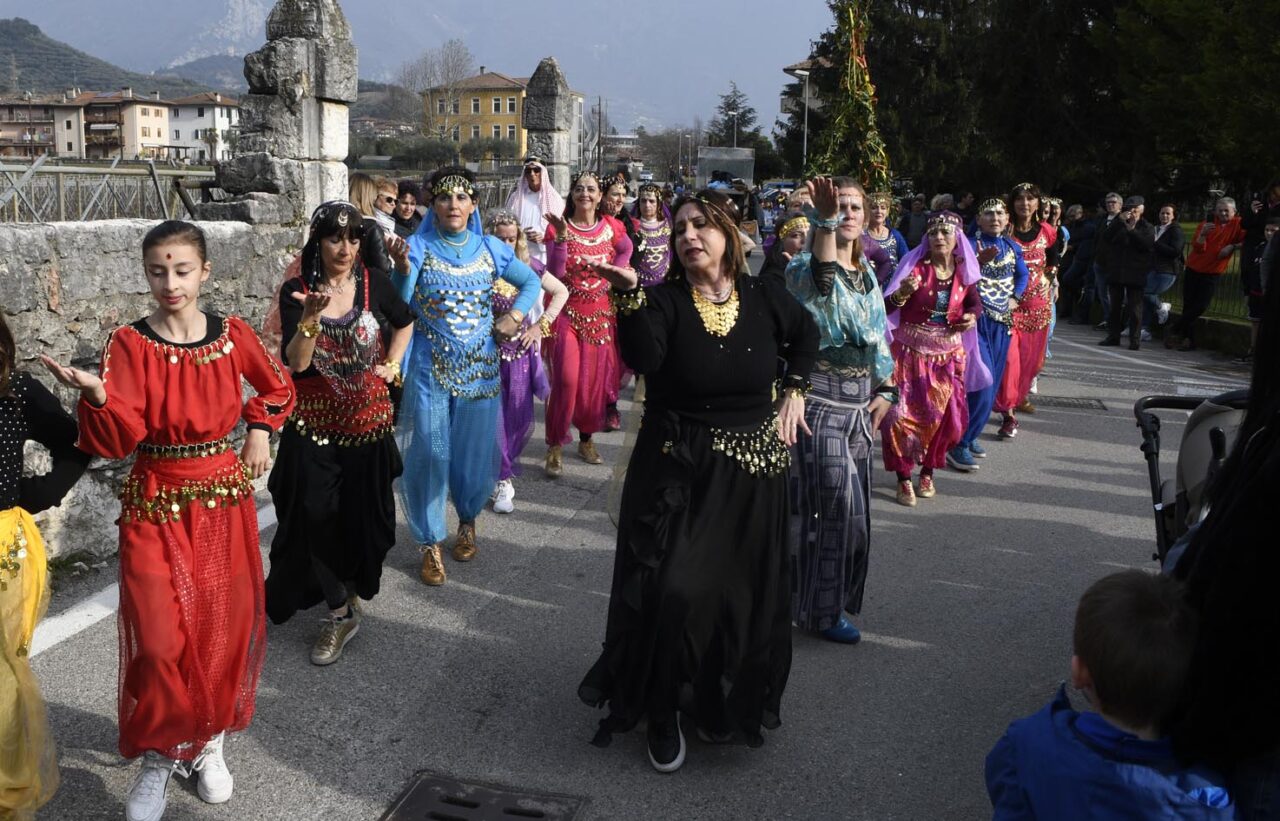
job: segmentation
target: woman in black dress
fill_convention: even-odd
[[[704,191],[676,202],[672,265],[665,283],[639,290],[635,272],[606,264],[597,270],[614,285],[621,352],[627,364],[646,379],[645,412],[623,490],[612,591],[603,653],[582,682],[578,695],[589,704],[610,707],[594,743],[604,747],[614,732],[628,731],[646,717],[650,763],[662,773],[681,767],[686,750],[678,713],[685,712],[705,740],[763,743],[761,728],[776,728],[791,659],[787,479],[789,449],[804,425],[804,395],[819,340],[817,326],[802,306],[774,282],[740,275],[745,266],[730,200],[720,192]],[[781,352],[788,365],[780,402],[775,403],[776,361]]]
[[[383,560],[395,541],[395,509],[391,484],[402,473],[402,462],[392,434],[392,407],[387,385],[399,381],[400,365],[412,333],[413,315],[384,272],[364,267],[359,250],[367,230],[353,204],[332,201],[318,207],[311,220],[310,238],[302,253],[301,275],[287,281],[281,288],[282,358],[293,373],[298,394],[297,407],[281,435],[278,458],[268,484],[280,521],[270,550],[270,574],[266,581],[266,609],[273,622],[282,624],[300,609],[325,601],[330,609],[310,657],[317,666],[334,663],[360,626],[359,598],[370,599],[378,592]],[[385,349],[380,326],[391,327],[390,344]]]

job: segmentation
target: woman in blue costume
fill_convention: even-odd
[[[992,375],[993,385],[967,394],[970,419],[964,438],[948,453],[947,462],[952,468],[967,472],[979,468],[975,458],[984,458],[987,452],[978,439],[988,420],[994,406],[996,393],[1002,379],[1012,332],[1012,314],[1026,290],[1029,275],[1019,245],[1006,236],[1009,214],[1003,200],[996,198],[985,201],[979,209],[978,232],[973,239],[974,252],[982,268],[978,288],[983,310],[977,324],[978,348],[983,361]]]
[[[423,553],[421,579],[434,587],[446,581],[441,548],[446,535],[446,501],[451,493],[460,524],[452,555],[457,562],[471,561],[477,552],[475,521],[493,490],[498,468],[496,429],[501,401],[498,341],[511,340],[542,289],[538,275],[502,241],[484,235],[475,198],[474,176],[464,168],[450,167],[436,171],[427,181],[432,205],[417,233],[409,239],[410,275],[394,277],[403,297],[418,313],[404,375],[404,397],[397,434],[405,465],[400,491],[409,528]],[[501,277],[520,291],[510,312],[496,320],[492,312],[493,285]]]

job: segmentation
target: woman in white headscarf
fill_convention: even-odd
[[[559,215],[565,211],[565,200],[555,189],[548,177],[547,169],[535,155],[526,159],[520,181],[507,199],[506,208],[516,215],[528,241],[530,256],[545,265],[546,255],[544,236],[548,224],[545,215],[549,213]]]

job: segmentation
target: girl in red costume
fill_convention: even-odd
[[[571,422],[580,432],[579,456],[590,465],[603,462],[591,437],[603,428],[609,393],[616,390],[620,364],[615,340],[616,321],[609,294],[609,284],[596,270],[601,264],[629,268],[633,245],[620,221],[599,212],[602,194],[600,181],[593,172],[582,172],[574,181],[564,215],[547,214],[549,225],[546,237],[548,252],[547,270],[565,283],[570,292],[566,308],[553,325],[554,338],[548,349],[552,387],[546,410],[546,438],[548,449],[545,465],[547,476],[559,476],[562,471],[561,447],[568,442]]]
[[[1041,190],[1033,183],[1021,183],[1013,189],[1009,209],[1012,216],[1009,236],[1021,249],[1028,272],[1026,290],[1017,308],[1012,311],[1012,333],[1002,382],[997,391],[995,409],[1004,416],[998,434],[1002,439],[1012,439],[1019,429],[1015,411],[1035,412],[1028,398],[1032,384],[1045,363],[1054,287],[1060,253],[1057,231],[1041,218]]]
[[[262,568],[252,482],[269,468],[269,434],[282,426],[296,402],[291,378],[242,319],[200,311],[197,300],[211,270],[203,233],[192,224],[172,220],[155,227],[142,241],[146,278],[158,307],[148,317],[112,331],[102,357],[101,377],[42,358],[59,382],[79,390],[80,449],[117,460],[137,454],[121,493],[120,540],[120,632],[119,749],[124,756],[144,759],[125,806],[127,819],[156,821],[163,815],[169,778],[175,770],[198,774],[198,794],[209,804],[230,799],[234,783],[221,754],[224,733],[245,729],[253,716],[257,685],[265,652],[265,616]],[[231,436],[241,418],[249,426],[240,454],[231,449]],[[246,402],[242,397],[242,378],[258,393]]]

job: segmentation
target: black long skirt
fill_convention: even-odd
[[[320,445],[288,424],[282,432],[275,465],[267,483],[277,512],[278,526],[270,549],[270,571],[265,583],[267,615],[276,625],[287,621],[297,610],[310,608],[325,598],[312,561],[321,562],[351,593],[369,601],[379,592],[383,561],[395,541],[396,512],[392,485],[403,469],[400,453],[391,434],[369,444],[349,447],[332,443]]]
[[[753,747],[763,743],[761,729],[780,725],[780,705],[791,664],[787,478],[785,472],[772,476],[748,473],[734,458],[713,449],[710,429],[669,414],[646,413],[629,466],[622,497],[612,589],[603,653],[581,683],[578,694],[587,704],[610,708],[593,743],[606,746],[613,732],[630,731],[643,716],[669,721],[681,710],[703,729],[716,734],[734,733]]]

